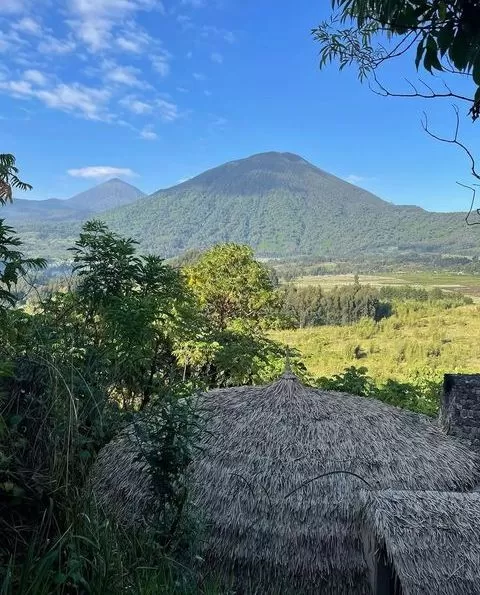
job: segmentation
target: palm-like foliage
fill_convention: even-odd
[[[14,155],[10,154],[0,154],[0,205],[4,205],[8,202],[12,202],[13,198],[13,189],[18,189],[24,191],[31,190],[32,186],[29,184],[21,181],[18,176],[19,171],[16,165],[16,160]]]

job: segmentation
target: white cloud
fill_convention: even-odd
[[[9,49],[10,45],[9,41],[8,41],[2,33],[0,30],[0,53],[6,52]]]
[[[30,95],[34,93],[31,84],[27,81],[21,80],[19,81],[11,81],[3,83],[0,83],[0,88],[6,88],[10,90],[13,94],[20,95]]]
[[[350,183],[355,185],[360,183],[366,181],[366,178],[362,177],[364,176],[360,176],[353,174],[351,174],[346,177],[346,181],[347,181]]]
[[[228,43],[232,44],[236,42],[236,36],[232,31],[214,26],[209,25],[205,25],[201,27],[200,33],[202,37],[206,38],[213,37],[217,37],[222,39]]]
[[[171,122],[177,120],[181,115],[177,105],[171,102],[162,99],[156,100],[156,105],[163,121],[167,122]]]
[[[117,44],[122,50],[135,53],[141,53],[143,50],[143,46],[137,40],[130,38],[124,37],[120,37],[115,40]]]
[[[145,101],[140,100],[133,96],[128,96],[124,98],[118,103],[133,113],[140,115],[150,113],[153,111],[153,106]]]
[[[169,62],[171,58],[171,54],[165,51],[163,51],[159,54],[151,56],[151,60],[153,68],[163,77],[167,76],[170,71],[170,66]]]
[[[156,40],[153,38],[142,28],[134,21],[130,21],[120,30],[117,33],[115,41],[119,49],[127,53],[140,54],[144,53],[149,47],[156,44]]]
[[[211,97],[212,96],[212,92],[208,90],[204,90],[204,95],[208,97]]]
[[[146,140],[155,140],[159,137],[158,136],[150,127],[145,127],[140,133],[141,138],[145,139]]]
[[[140,11],[157,10],[164,13],[163,3],[158,0],[69,0],[70,11],[72,18],[68,23],[76,35],[88,48],[93,53],[112,46],[112,30],[127,18]]]
[[[25,98],[33,98],[37,99],[50,108],[76,114],[91,120],[110,120],[111,116],[107,110],[107,103],[110,97],[109,90],[88,87],[79,83],[65,84],[62,83],[48,89],[41,89],[33,88],[31,83],[27,80],[20,80],[18,81],[8,81],[0,82],[0,90],[10,95]]]
[[[108,166],[89,166],[84,168],[70,169],[67,172],[69,176],[83,178],[94,178],[98,179],[107,177],[118,176],[133,177],[138,175],[129,168],[124,168]]]
[[[21,13],[25,11],[27,7],[27,2],[24,0],[0,0],[0,13],[13,14],[17,13]]]
[[[226,118],[222,117],[215,117],[212,123],[212,125],[219,128],[223,128],[227,123],[228,121]]]
[[[38,51],[43,54],[58,54],[56,55],[66,54],[71,52],[75,49],[76,45],[74,41],[70,39],[58,39],[50,35],[46,35],[43,39],[38,46]]]
[[[39,86],[43,86],[47,85],[48,81],[47,77],[41,72],[34,69],[30,69],[25,71],[23,76],[24,80],[29,81],[29,82]]]
[[[15,30],[24,33],[37,36],[42,34],[42,29],[39,23],[30,17],[24,17],[18,22],[13,24],[12,27]]]
[[[220,53],[216,52],[213,52],[210,57],[212,62],[219,64],[222,64],[223,62],[223,57]]]
[[[204,74],[200,73],[195,73],[197,72],[193,73],[193,78],[198,81],[205,81],[207,77]]]
[[[205,0],[181,0],[181,4],[186,6],[190,6],[194,8],[200,8],[204,6],[205,6]]]
[[[105,72],[105,79],[110,82],[124,86],[142,88],[149,86],[139,79],[137,75],[142,73],[141,71],[131,66],[120,66],[106,60],[103,64],[103,68]]]

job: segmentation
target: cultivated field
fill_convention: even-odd
[[[397,272],[390,275],[359,275],[359,280],[361,284],[367,284],[378,287],[385,286],[408,286],[423,287],[429,289],[436,287],[447,290],[457,291],[475,298],[480,298],[480,275],[465,274],[446,272],[420,272]],[[295,284],[302,285],[319,285],[327,290],[336,286],[352,284],[354,276],[351,274],[333,275],[311,276],[302,277],[294,281]]]

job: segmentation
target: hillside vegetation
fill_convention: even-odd
[[[308,256],[320,259],[358,259],[383,257],[390,260],[407,255],[411,258],[419,254],[477,255],[480,242],[477,230],[466,226],[463,213],[431,213],[417,207],[393,205],[318,168],[295,154],[269,152],[230,162],[205,172],[190,180],[142,199],[140,191],[130,188],[128,199],[122,202],[111,197],[106,200],[101,186],[84,195],[68,201],[53,201],[43,217],[37,204],[18,203],[17,207],[8,206],[5,215],[21,231],[27,253],[61,260],[67,256],[66,248],[73,243],[87,214],[68,215],[65,210],[89,205],[89,213],[103,211],[100,216],[115,232],[139,238],[143,251],[174,257],[189,249],[203,249],[218,243],[233,242],[250,245],[258,256],[269,257],[298,258]],[[24,208],[26,216],[18,215]]]
[[[402,382],[422,382],[426,380],[441,382],[445,373],[477,373],[480,368],[480,346],[476,338],[480,333],[480,306],[475,304],[453,307],[447,302],[436,301],[432,302],[405,301],[405,303],[395,302],[393,315],[377,322],[367,318],[347,326],[324,326],[271,332],[271,337],[298,350],[309,373],[314,377],[335,375],[352,366],[367,368],[370,376],[378,383],[393,379]]]

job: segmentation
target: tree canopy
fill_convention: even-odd
[[[332,0],[333,13],[330,20],[323,22],[311,32],[320,45],[320,68],[334,61],[338,62],[340,70],[348,66],[357,66],[360,80],[367,80],[373,91],[383,96],[414,97],[430,99],[449,98],[467,106],[466,112],[475,122],[480,115],[480,4],[475,0]],[[414,82],[407,80],[408,90],[393,90],[381,81],[380,67],[405,55],[410,57],[418,72],[441,75],[427,83],[424,79]],[[424,130],[437,140],[457,145],[466,153],[471,163],[471,173],[479,180],[480,176],[475,167],[475,160],[471,152],[459,139],[460,110],[455,105],[456,125],[452,137],[442,137],[431,132],[426,114],[422,123]]]

